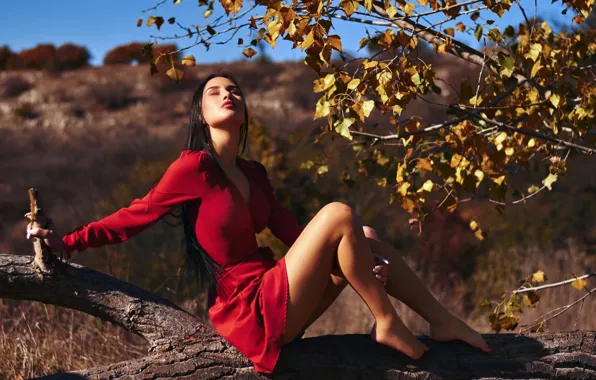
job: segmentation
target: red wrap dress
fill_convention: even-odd
[[[169,167],[157,185],[143,199],[136,199],[129,205],[102,219],[80,227],[62,238],[67,251],[78,250],[122,242],[137,234],[180,205],[186,203],[199,243],[222,268],[216,287],[215,297],[209,301],[209,316],[215,329],[250,360],[258,372],[272,373],[280,353],[285,332],[288,297],[288,282],[285,259],[275,260],[270,247],[259,247],[255,236],[267,226],[273,234],[289,247],[293,244],[302,231],[295,216],[286,210],[277,199],[267,176],[265,167],[257,161],[238,159],[237,163],[250,184],[250,200],[246,202],[239,190],[230,180],[214,159],[205,151],[185,150]]]

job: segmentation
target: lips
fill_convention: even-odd
[[[230,101],[226,101],[222,104],[221,108],[229,108],[234,109],[236,108],[234,104],[232,104],[234,103]]]

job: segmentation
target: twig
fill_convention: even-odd
[[[578,280],[590,278],[596,276],[596,272],[592,272],[581,276],[555,283],[542,285],[535,287],[525,287],[525,286],[513,291],[512,294],[518,294],[526,292],[539,290],[549,288],[555,287],[567,284]]]
[[[539,321],[543,323],[555,318],[562,314],[577,304],[583,301],[595,291],[591,290],[587,294],[572,303],[567,305],[563,307],[561,311],[555,314],[548,318],[544,319],[543,320],[544,315],[535,320],[532,324],[528,325],[530,326],[519,333],[524,333],[532,329],[537,323]],[[546,315],[550,313],[550,312],[546,314],[545,315]]]

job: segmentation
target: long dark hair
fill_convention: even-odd
[[[183,275],[187,275],[194,280],[201,290],[205,290],[214,291],[213,286],[216,282],[216,275],[219,267],[200,244],[196,236],[195,227],[191,222],[187,206],[185,203],[181,208],[181,216],[184,232],[184,248],[186,252],[185,260],[182,268]],[[227,72],[219,72],[207,76],[200,84],[193,97],[190,112],[190,120],[188,130],[188,135],[186,149],[198,151],[203,150],[213,157],[214,153],[209,127],[204,121],[202,114],[202,106],[203,94],[206,84],[212,79],[218,77],[223,77],[229,79],[240,89],[239,85],[233,75]],[[244,122],[240,130],[239,149],[239,153],[243,154],[246,148],[247,137],[248,133],[248,113],[244,96],[242,98],[244,103],[245,115]]]

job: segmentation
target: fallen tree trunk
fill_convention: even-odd
[[[142,378],[255,379],[264,377],[254,372],[252,365],[244,356],[216,333],[210,326],[166,300],[135,286],[102,273],[74,264],[67,264],[55,259],[42,270],[36,263],[33,256],[24,256],[0,254],[0,298],[33,300],[79,310],[117,324],[147,339],[151,346],[150,354],[143,358],[65,374],[56,374],[47,378]],[[431,349],[420,361],[413,361],[393,349],[373,343],[367,335],[326,336],[299,340],[284,347],[274,378],[286,379],[303,378],[388,379],[452,379],[505,378],[528,379],[583,379],[596,378],[596,332],[571,332],[567,333],[545,333],[520,336],[512,334],[488,334],[484,336],[494,350],[488,355],[460,342],[438,343],[426,337],[420,337]]]

